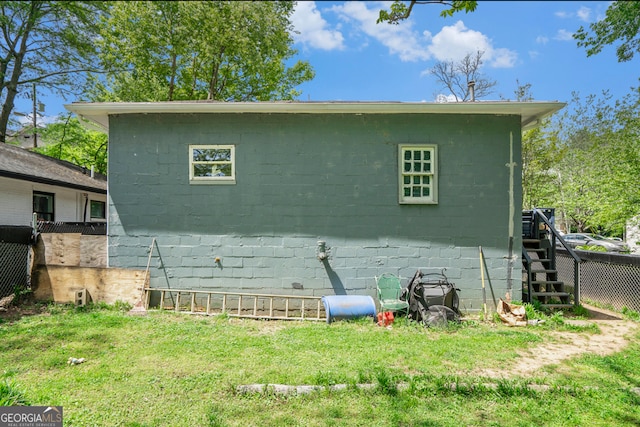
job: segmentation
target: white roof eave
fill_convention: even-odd
[[[520,115],[523,130],[536,127],[542,119],[563,108],[567,104],[556,101],[540,101],[526,102],[504,101],[485,101],[452,103],[394,102],[236,102],[202,101],[173,101],[171,102],[141,102],[75,103],[64,105],[68,110],[108,131],[110,115],[133,114],[155,114],[234,113],[291,114],[475,114],[498,115]]]

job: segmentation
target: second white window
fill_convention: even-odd
[[[235,184],[235,145],[189,145],[189,165],[190,169],[189,176],[190,183],[195,184]]]

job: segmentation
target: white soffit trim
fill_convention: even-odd
[[[564,107],[565,103],[555,101],[543,102],[486,101],[451,103],[370,102],[230,102],[208,101],[174,101],[172,102],[145,102],[127,103],[123,102],[95,103],[75,103],[64,105],[68,110],[108,131],[109,115],[134,114],[192,114],[196,113],[221,114],[257,113],[266,114],[473,114],[496,115],[520,115],[523,130],[536,127],[544,117],[550,115]]]

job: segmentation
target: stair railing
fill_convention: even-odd
[[[547,226],[544,228],[550,232],[551,240],[551,257],[554,269],[556,269],[556,242],[559,242],[562,246],[573,259],[574,263],[574,305],[580,305],[580,266],[581,260],[575,252],[566,242],[558,232],[550,221],[540,209],[533,208],[535,219],[534,223],[537,229],[539,229],[540,220]]]
[[[531,300],[532,291],[533,293],[532,286],[532,266],[533,262],[531,258],[528,254],[526,250],[523,245],[523,250],[522,254],[525,260],[525,265],[527,276],[527,286],[528,294],[527,292],[529,302],[533,302]]]

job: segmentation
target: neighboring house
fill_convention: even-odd
[[[7,135],[6,143],[18,145],[23,148],[33,148],[35,143],[37,145],[37,137],[34,133],[32,126],[24,127],[12,133]]]
[[[33,213],[37,215],[38,220],[61,222],[106,222],[107,181],[105,176],[91,173],[91,171],[68,162],[46,156],[6,143],[1,143],[0,151],[0,225],[30,225],[33,221]]]
[[[488,268],[488,285],[497,297],[521,298],[521,204],[521,132],[565,105],[557,102],[479,102],[442,104],[382,102],[264,102],[260,103],[166,102],[158,103],[73,103],[66,108],[109,129],[108,262],[111,267],[146,269],[150,245],[155,237],[163,271],[151,276],[151,286],[178,289],[195,289],[288,295],[375,294],[375,277],[387,272],[401,276],[404,284],[418,270],[437,273],[446,268],[445,275],[460,288],[460,309],[473,311],[483,307],[479,246],[483,249]]]

